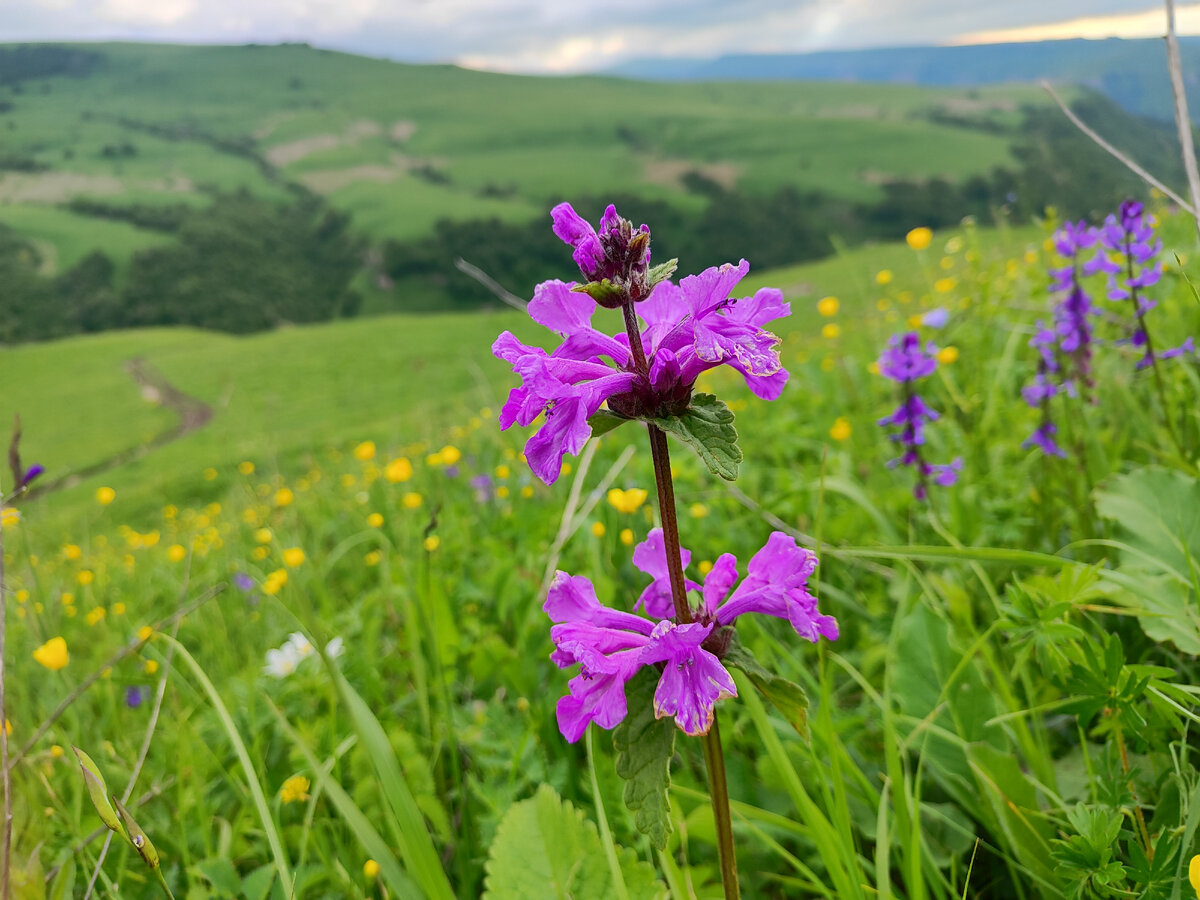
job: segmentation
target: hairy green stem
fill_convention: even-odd
[[[0,533],[0,778],[3,795],[3,820],[0,826],[2,830],[2,860],[0,864],[0,896],[5,900],[10,899],[11,849],[13,810],[11,791],[11,778],[9,755],[5,660],[6,656],[7,600],[5,576],[3,538]]]

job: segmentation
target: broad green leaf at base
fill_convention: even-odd
[[[736,480],[743,455],[737,443],[738,436],[734,424],[734,415],[727,405],[711,394],[694,394],[690,406],[682,415],[656,419],[652,421],[661,429],[674,435],[692,447],[704,462],[711,472],[728,481]]]

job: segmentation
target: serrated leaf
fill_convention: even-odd
[[[647,273],[647,280],[650,287],[652,288],[659,283],[669,279],[675,272],[678,266],[678,259],[673,258],[665,262],[650,268]]]
[[[118,833],[122,831],[121,824],[116,811],[109,799],[109,794],[105,780],[98,767],[87,753],[76,747],[72,747],[81,767],[86,786],[93,804],[105,825],[110,829]]]
[[[806,741],[809,737],[807,714],[809,703],[806,693],[800,686],[787,679],[772,673],[761,665],[749,650],[738,643],[735,638],[721,661],[742,671],[760,692]]]
[[[670,785],[670,761],[673,755],[676,726],[671,718],[657,719],[654,714],[653,701],[659,674],[651,667],[645,667],[626,685],[627,716],[613,732],[617,773],[625,782],[623,799],[627,807],[634,815],[635,825],[641,833],[646,834],[659,850],[665,849],[667,840],[673,828],[670,817],[670,806],[667,792]]]
[[[619,895],[596,826],[568,802],[564,802],[550,785],[542,785],[534,798],[514,804],[505,814],[489,851],[485,897],[489,900],[525,900],[532,897],[559,900],[606,900]],[[617,856],[626,896],[631,900],[659,900],[667,895],[666,887],[657,880],[654,869],[629,849],[616,847]]]
[[[654,419],[654,423],[663,430],[672,434],[691,446],[713,473],[728,481],[737,480],[740,463],[744,457],[737,443],[737,432],[734,426],[734,415],[727,405],[711,394],[695,394],[692,398],[690,407],[681,415]]]
[[[587,422],[592,430],[592,437],[599,437],[626,423],[634,420],[607,410],[601,410],[588,418]]]

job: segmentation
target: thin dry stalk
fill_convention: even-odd
[[[8,729],[6,685],[6,654],[7,598],[4,563],[3,530],[0,526],[0,773],[0,788],[3,792],[2,846],[2,857],[0,861],[0,896],[5,900],[10,899],[11,865],[11,846],[13,813],[11,791],[11,777],[9,761]]]
[[[1084,123],[1069,109],[1047,81],[1042,81],[1041,85],[1056,103],[1064,114],[1077,128],[1094,142],[1146,182],[1161,191],[1183,209],[1195,216],[1197,209],[1119,150],[1114,147]]]
[[[1165,37],[1167,50],[1167,60],[1173,95],[1175,116],[1194,217],[1200,236],[1200,171],[1198,171],[1191,125],[1182,72],[1181,60],[1175,25],[1175,12],[1173,0],[1165,0],[1167,15],[1167,32]]]
[[[527,311],[527,303],[519,297],[507,290],[494,279],[481,269],[460,257],[455,259],[455,268],[472,278],[490,291],[499,299],[507,305],[522,312]]]

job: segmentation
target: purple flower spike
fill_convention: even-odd
[[[598,232],[567,203],[561,203],[551,210],[552,229],[556,236],[573,247],[573,257],[585,281],[590,284],[608,282],[610,286],[626,293],[636,302],[647,298],[652,287],[648,280],[650,256],[650,232],[646,224],[635,230],[629,221],[621,218],[611,204],[605,209]],[[619,298],[612,301],[600,300],[601,304],[614,308],[621,305]],[[605,296],[607,292],[600,292],[597,296]]]
[[[1044,421],[1021,445],[1025,450],[1037,446],[1047,455],[1065,458],[1067,454],[1056,442],[1054,438],[1057,432],[1056,426],[1051,421]]]
[[[933,373],[937,369],[936,348],[931,344],[922,349],[919,336],[915,331],[892,336],[878,363],[880,374],[901,384],[901,403],[893,413],[878,420],[878,424],[884,427],[896,427],[900,429],[888,436],[905,449],[902,455],[888,462],[888,467],[911,466],[917,473],[918,479],[913,492],[916,499],[924,501],[928,496],[927,485],[928,477],[946,466],[933,466],[923,460],[920,449],[925,442],[925,425],[939,418],[938,413],[924,402],[913,386],[916,381]],[[953,480],[946,482],[937,479],[938,484],[952,484]]]
[[[44,473],[45,469],[41,464],[34,464],[25,471],[18,486],[19,489],[28,487],[35,479]]]

